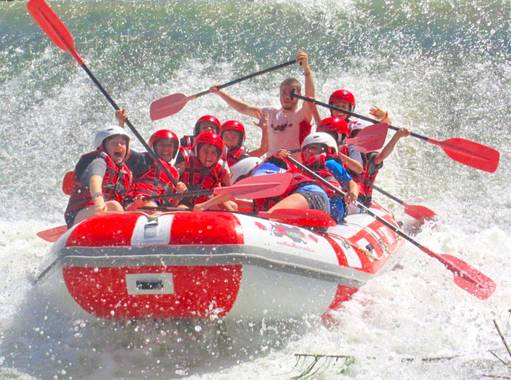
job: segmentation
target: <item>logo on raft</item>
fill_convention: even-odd
[[[280,237],[284,236],[290,238],[293,242],[305,244],[306,240],[305,241],[306,235],[297,227],[284,225],[279,223],[270,223],[272,228],[270,233],[276,237]]]
[[[294,242],[298,243],[307,244],[306,238],[317,244],[318,238],[312,234],[305,234],[300,228],[292,226],[288,226],[283,224],[270,222],[270,234],[275,237],[288,237]],[[254,222],[254,223],[259,229],[265,231],[269,231],[266,225],[258,221]]]

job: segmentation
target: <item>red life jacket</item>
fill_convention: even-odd
[[[185,158],[185,166],[180,178],[180,180],[187,185],[188,190],[212,189],[221,185],[225,178],[230,175],[228,170],[226,170],[224,161],[220,159],[219,161],[210,168],[204,167],[197,157],[192,152]],[[200,196],[195,198],[189,198],[185,204],[192,205],[206,201],[210,196]]]
[[[303,120],[299,123],[299,144],[301,145],[306,136],[310,134],[312,129],[312,126],[309,121]]]
[[[81,183],[79,179],[81,175],[92,161],[99,157],[104,158],[106,165],[106,171],[103,178],[102,185],[102,191],[105,202],[112,200],[118,201],[119,203],[124,204],[124,200],[131,185],[132,181],[132,174],[127,165],[123,162],[120,166],[115,163],[109,155],[101,151],[94,151],[81,156],[75,168],[75,180],[73,188],[65,213],[66,222],[69,226],[73,224],[76,214],[82,209],[90,206],[94,204],[90,192],[89,186]]]
[[[227,153],[227,156],[223,158],[227,163],[229,167],[233,166],[235,164],[239,161],[250,156],[246,151],[244,147],[240,147],[231,151],[230,149]]]
[[[378,154],[378,152],[371,152],[366,154],[362,154],[363,159],[364,163],[364,169],[360,177],[360,191],[358,200],[362,203],[367,207],[370,207],[372,200],[372,194],[374,182],[379,170],[383,165],[383,161],[379,164],[375,164],[374,160]]]
[[[174,163],[174,165],[177,165],[188,160],[191,150],[186,148],[182,146],[180,146],[177,153]]]
[[[166,193],[171,193],[175,192],[175,186],[163,169],[153,161],[151,167],[144,173],[135,179],[133,184],[129,192],[129,197],[134,197],[139,195],[143,195],[148,197],[164,195]],[[166,161],[159,159],[160,163],[169,171],[174,179],[178,179],[179,175],[176,169]],[[160,205],[170,205],[174,206],[177,205],[177,200],[171,199],[167,202],[163,199],[156,200],[156,203]]]
[[[270,162],[281,168],[286,170],[294,175],[288,187],[284,193],[276,197],[260,199],[254,199],[254,212],[266,211],[272,207],[280,201],[285,198],[291,194],[301,185],[307,183],[316,183],[316,181],[310,178],[304,174],[295,166],[289,161],[287,159],[276,156],[272,156],[265,162]]]
[[[340,184],[331,172],[325,167],[326,159],[332,158],[337,160],[338,156],[329,156],[327,157],[324,153],[319,155],[315,155],[309,162],[303,162],[303,164],[335,187],[340,188],[341,186]],[[324,184],[320,181],[313,181],[316,183],[324,190],[329,198],[333,197],[339,194],[333,190],[329,187]]]
[[[183,136],[180,140],[180,147],[185,148],[183,149],[191,150],[193,146],[194,138],[194,136],[190,136],[186,135],[188,136]]]

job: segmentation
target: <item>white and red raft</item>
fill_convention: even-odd
[[[41,278],[40,286],[56,288],[65,295],[60,300],[78,312],[84,311],[100,318],[119,319],[182,319],[241,318],[250,320],[292,318],[299,318],[305,315],[326,315],[329,311],[337,308],[371,278],[392,268],[397,262],[402,241],[393,231],[367,214],[349,215],[345,224],[332,227],[320,232],[247,215],[224,212],[184,212],[164,213],[154,217],[135,212],[94,217],[75,226],[60,238],[53,247],[45,267],[49,268]],[[377,206],[371,209],[389,222],[396,224],[391,214]]]

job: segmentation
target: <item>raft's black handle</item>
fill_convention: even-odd
[[[164,283],[160,280],[138,280],[137,279],[136,284],[137,289],[142,290],[159,290],[164,288]]]

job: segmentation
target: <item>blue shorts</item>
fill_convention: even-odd
[[[347,209],[343,198],[339,196],[335,196],[331,198],[330,199],[330,213],[333,219],[338,223],[339,223],[343,222],[345,217],[347,213]]]
[[[323,211],[328,214],[330,214],[330,202],[328,197],[324,190],[319,186],[315,184],[305,184],[298,187],[294,192],[302,195],[307,201],[310,209],[315,209]]]

